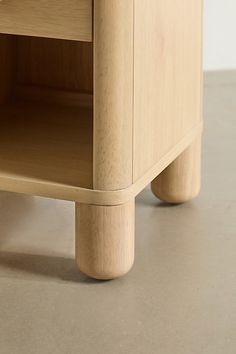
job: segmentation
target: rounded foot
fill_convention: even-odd
[[[151,187],[152,191],[156,197],[163,201],[174,204],[183,203],[188,201],[194,198],[199,194],[200,188],[201,160],[201,139],[199,138],[193,143],[177,158],[152,182]]]
[[[82,272],[91,277],[96,279],[107,280],[117,278],[126,274],[132,267],[134,260],[134,200],[125,204],[116,206],[98,206],[76,203],[76,259],[79,267]]]

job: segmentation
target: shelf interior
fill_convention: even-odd
[[[67,187],[71,187],[73,200],[73,189],[80,188],[91,189],[93,185],[93,48],[91,43],[21,36],[13,36],[0,34],[0,188],[15,191],[32,194],[49,195],[55,197],[66,196],[64,192]],[[48,188],[47,193],[44,188]]]
[[[93,123],[92,118],[92,109],[84,107],[62,106],[53,104],[33,102],[22,100],[0,106],[0,176],[5,177],[30,180],[36,182],[57,183],[75,187],[92,188],[92,169],[93,162],[92,127]]]

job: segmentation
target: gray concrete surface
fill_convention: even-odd
[[[205,124],[203,155],[203,182],[202,191],[198,199],[185,205],[171,207],[164,205],[154,198],[149,190],[145,190],[137,199],[136,218],[136,259],[135,266],[129,275],[116,281],[100,282],[90,280],[77,271],[74,261],[74,205],[70,203],[1,192],[0,197],[0,354],[171,354],[236,354],[236,348],[236,157],[236,72],[206,73],[204,106]]]

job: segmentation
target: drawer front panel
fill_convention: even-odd
[[[73,40],[92,41],[92,0],[4,0],[0,1],[0,33],[14,34],[35,36],[53,38],[69,39]]]

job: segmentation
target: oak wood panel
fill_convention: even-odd
[[[92,110],[87,108],[82,108],[66,106],[65,107],[54,105],[22,101],[0,106],[0,176],[3,180],[3,184],[7,189],[7,180],[15,179],[16,187],[20,180],[27,180],[35,185],[35,194],[37,194],[37,184],[42,182],[46,184],[59,184],[74,187],[92,188]]]
[[[94,188],[104,190],[112,190],[124,188],[132,183],[132,153],[133,85],[133,1],[127,0],[95,0],[94,3]]]
[[[91,189],[71,185],[63,183],[58,183],[52,176],[52,180],[48,180],[36,178],[31,178],[25,174],[23,169],[20,174],[5,173],[1,170],[0,177],[0,189],[3,190],[27,194],[67,200],[88,204],[104,206],[112,206],[126,203],[134,197],[140,192],[158,175],[173,161],[202,133],[202,124],[198,124],[187,134],[165,155],[148,171],[133,184],[127,188],[112,191]],[[1,158],[5,158],[3,154]],[[83,134],[87,135],[84,131]],[[18,148],[16,145],[16,151]]]
[[[134,182],[147,171],[175,145],[201,119],[201,113],[202,60],[201,55],[202,49],[202,2],[193,0],[149,0],[148,4],[142,0],[135,0],[135,28],[134,37],[135,41],[134,56],[134,164]]]
[[[86,41],[92,41],[92,0],[36,0],[38,1],[30,0],[5,0],[0,2],[0,32],[3,33],[35,36],[68,39]]]
[[[5,35],[0,33],[0,104],[10,99],[11,97],[16,78],[16,39],[12,36]]]
[[[18,82],[22,84],[35,85],[67,90],[72,90],[86,92],[93,92],[93,47],[92,43],[79,42],[60,40],[19,36],[18,39]]]
[[[14,86],[14,97],[18,99],[30,100],[39,104],[44,103],[50,103],[55,104],[61,106],[70,105],[68,106],[87,107],[93,108],[93,95],[89,93],[82,93],[79,91],[69,91],[61,89],[47,88],[38,86],[24,85],[20,85],[18,84]]]

